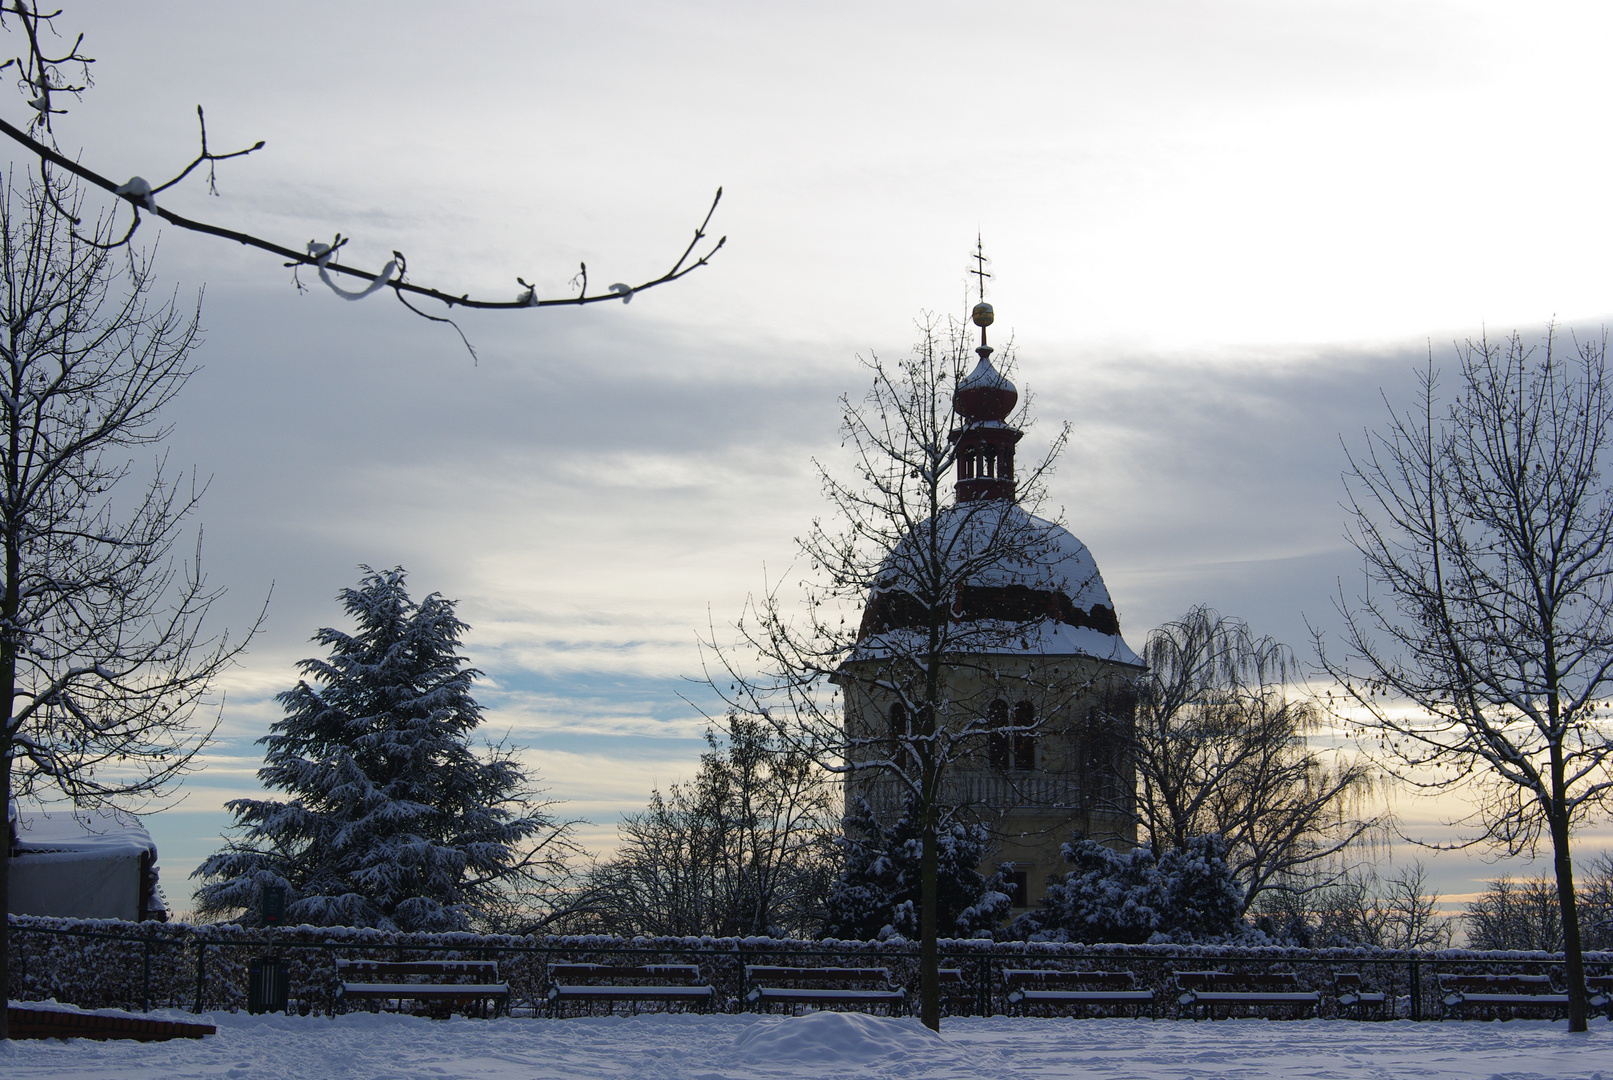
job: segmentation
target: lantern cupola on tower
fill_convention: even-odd
[[[1005,422],[1019,400],[1016,387],[993,366],[990,358],[993,350],[987,342],[987,328],[994,320],[993,308],[982,299],[973,309],[972,320],[981,330],[980,344],[975,351],[979,359],[973,371],[959,382],[954,393],[954,410],[963,425],[948,436],[957,446],[957,481],[955,488],[957,501],[1015,500],[1014,447],[1024,434]]]

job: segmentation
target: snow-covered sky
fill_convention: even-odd
[[[376,266],[401,249],[414,280],[457,292],[516,296],[518,275],[557,297],[584,259],[595,283],[654,277],[680,252],[719,183],[726,193],[713,225],[730,240],[709,269],[620,306],[463,316],[478,362],[449,330],[413,317],[385,295],[347,304],[318,287],[300,295],[276,258],[172,229],[161,234],[158,270],[186,296],[205,285],[203,369],[175,407],[171,457],[213,476],[201,519],[223,622],[242,626],[273,586],[266,627],[229,683],[219,740],[179,806],[153,818],[171,899],[187,907],[186,873],[217,845],[222,800],[254,789],[260,737],[314,630],[340,618],[333,597],[366,564],[409,567],[416,590],[458,597],[496,731],[511,733],[594,844],[610,842],[615,816],[691,770],[699,747],[697,636],[738,616],[747,595],[789,570],[795,537],[823,509],[810,459],[838,454],[837,396],[864,386],[856,356],[901,354],[921,312],[961,313],[977,229],[994,261],[990,293],[1040,417],[1032,448],[1064,419],[1075,427],[1052,497],[1096,555],[1134,648],[1151,627],[1205,601],[1307,650],[1306,622],[1331,625],[1330,596],[1360,574],[1341,537],[1341,451],[1410,391],[1413,366],[1470,335],[1558,323],[1596,333],[1610,310],[1607,93],[1599,48],[1613,27],[1605,4],[1405,2],[711,3],[69,3],[62,24],[84,30],[98,85],[58,123],[58,139],[106,175],[166,176],[195,152],[195,105],[205,105],[215,148],[268,141],[261,153],[220,167],[217,199],[195,182],[163,199],[176,211],[297,245],[343,233],[349,259]],[[1437,864],[1447,892],[1465,893],[1495,867],[1447,857]],[[1408,820],[1438,822],[1435,807],[1401,803]]]

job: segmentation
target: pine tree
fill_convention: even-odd
[[[1073,868],[1060,879],[1049,884],[1038,910],[1021,915],[1012,928],[1015,935],[1034,940],[1143,943],[1160,933],[1188,940],[1225,937],[1237,928],[1243,897],[1226,862],[1226,845],[1218,835],[1195,837],[1157,858],[1148,846],[1121,853],[1083,837],[1063,846],[1063,855]]]
[[[459,931],[503,901],[500,885],[557,865],[566,850],[568,829],[527,798],[531,789],[521,767],[499,748],[480,756],[467,741],[484,716],[469,691],[478,673],[457,650],[466,625],[455,616],[454,603],[434,593],[416,605],[409,597],[402,568],[377,573],[366,566],[359,588],[344,589],[338,596],[358,626],[355,634],[324,628],[313,639],[330,649],[329,660],[302,660],[303,681],[277,697],[286,714],[259,743],[267,746],[260,781],[290,799],[239,799],[227,803],[242,833],[195,872],[207,882],[197,892],[198,910],[209,915],[245,909],[244,922],[255,921],[258,895],[265,885],[287,888],[287,923],[366,926],[409,931]]]
[[[883,825],[865,802],[846,819],[845,866],[828,897],[824,936],[846,940],[869,940],[897,935],[914,940],[921,934],[918,907],[921,898],[922,816],[911,799],[903,815],[889,827]],[[937,893],[939,926],[943,936],[963,937],[986,936],[1009,913],[1011,902],[1000,875],[983,876],[975,869],[986,855],[990,837],[982,824],[943,819],[937,828],[938,854]]]

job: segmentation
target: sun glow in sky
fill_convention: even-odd
[[[153,818],[171,900],[185,909],[190,868],[217,847],[224,799],[255,790],[257,748],[314,630],[340,618],[333,596],[366,564],[408,566],[415,591],[458,597],[495,733],[509,732],[596,847],[611,843],[616,816],[696,767],[699,637],[730,625],[749,595],[791,568],[796,537],[823,508],[811,460],[836,460],[838,397],[864,387],[856,356],[901,354],[922,311],[963,312],[968,251],[982,232],[996,274],[989,292],[1041,421],[1028,446],[1068,419],[1074,437],[1052,486],[1052,505],[1095,553],[1134,649],[1152,627],[1206,601],[1309,653],[1309,627],[1333,627],[1332,597],[1358,588],[1359,564],[1342,539],[1342,451],[1411,391],[1414,364],[1451,355],[1451,339],[1559,323],[1596,334],[1611,308],[1608,97],[1599,48],[1613,28],[1606,5],[1388,2],[723,4],[293,3],[267,5],[70,3],[62,22],[85,31],[97,85],[58,125],[58,140],[104,174],[165,176],[194,154],[194,107],[204,104],[215,146],[268,145],[219,169],[219,198],[195,182],[164,199],[177,211],[288,243],[350,235],[349,259],[377,267],[399,248],[417,282],[514,298],[517,275],[558,297],[584,259],[595,282],[652,278],[679,252],[719,184],[726,192],[712,228],[730,240],[710,268],[622,305],[463,317],[479,356],[384,296],[348,305],[317,286],[299,295],[277,259],[174,229],[160,235],[157,269],[186,295],[205,285],[203,368],[176,406],[171,457],[214,477],[202,513],[212,580],[230,589],[222,621],[242,626],[274,585],[267,627],[228,682],[219,739],[177,807]],[[1498,871],[1477,858],[1439,858],[1437,883],[1460,895]],[[1406,823],[1439,834],[1442,808],[1399,801]]]

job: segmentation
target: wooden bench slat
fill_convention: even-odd
[[[551,986],[548,996],[552,1000],[568,998],[586,999],[665,999],[711,997],[715,996],[715,988],[710,986],[626,985],[557,985]]]
[[[650,964],[642,965],[554,963],[547,968],[551,984],[546,996],[553,1016],[561,1016],[561,1007],[568,1002],[605,1002],[609,1008],[619,1001],[635,1005],[645,1002],[661,1002],[668,1006],[677,1005],[710,1007],[716,1000],[716,989],[708,984],[691,983],[669,984],[670,979],[698,980],[701,976],[700,966],[687,964]],[[561,982],[562,979],[597,980],[586,982]]]
[[[1137,980],[1132,972],[1106,972],[1035,969],[1006,969],[1002,973],[1006,985],[1015,986],[1023,983],[1056,984],[1069,984],[1092,983],[1133,986]]]
[[[679,977],[696,979],[701,975],[698,965],[679,965],[665,964],[634,966],[590,964],[565,964],[557,963],[548,965],[548,973],[551,980],[562,978],[656,978],[663,979]]]
[[[887,990],[872,990],[808,988],[755,987],[749,994],[751,1000],[792,1001],[802,1003],[818,1001],[877,1002],[905,1000],[906,994],[903,989]]]
[[[495,1016],[507,1007],[510,993],[508,982],[498,981],[497,963],[492,961],[452,960],[381,961],[362,959],[335,958],[334,965],[340,976],[360,975],[379,976],[388,981],[371,978],[360,982],[346,977],[341,981],[337,997],[339,1001],[380,1000],[403,1000],[449,1002],[491,1001]],[[398,977],[410,975],[439,979],[472,977],[480,981],[395,981]]]
[[[1569,999],[1567,994],[1518,995],[1501,993],[1485,993],[1466,992],[1451,995],[1445,999],[1445,1003],[1450,1005],[1469,1004],[1501,1004],[1518,1006],[1539,1004],[1566,1005]]]
[[[1183,1002],[1195,1001],[1201,1003],[1281,1004],[1319,1004],[1320,996],[1319,992],[1288,992],[1284,993],[1254,992],[1190,991],[1183,995]]]
[[[498,970],[498,962],[490,961],[336,961],[336,972],[360,972],[379,975],[477,975]]]
[[[421,984],[417,983],[395,984],[344,984],[341,996],[349,998],[373,997],[386,999],[399,998],[423,999],[432,998],[467,998],[505,996],[509,993],[507,984],[474,985],[470,984]]]
[[[753,981],[763,978],[786,981],[889,981],[889,968],[839,968],[835,967],[813,968],[796,968],[761,965],[747,965],[746,978]]]
[[[1174,973],[1177,986],[1184,991],[1177,999],[1179,1005],[1196,1014],[1201,1005],[1213,1021],[1215,1017],[1215,1006],[1298,1006],[1319,1011],[1320,991],[1298,991],[1298,975],[1292,972],[1262,973],[1247,973],[1216,971],[1179,971]],[[1294,987],[1277,991],[1276,987]]]
[[[1009,994],[1009,1003],[1103,1004],[1108,1003],[1148,1003],[1153,1001],[1155,996],[1153,990],[1111,991],[1057,991],[1020,990]]]

